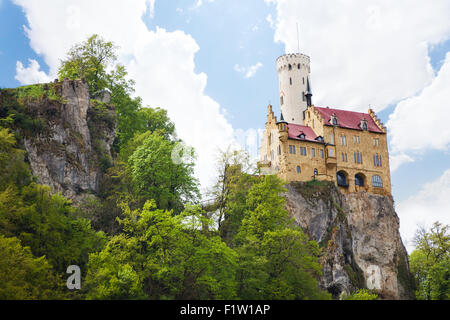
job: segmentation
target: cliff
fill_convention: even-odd
[[[317,241],[322,249],[321,262],[323,266],[323,272],[320,283],[322,287],[332,293],[334,298],[338,298],[343,292],[349,293],[358,288],[366,288],[376,291],[382,299],[413,299],[412,279],[409,271],[408,256],[399,233],[399,219],[395,211],[392,197],[371,194],[364,192],[352,194],[342,194],[332,183],[322,182],[314,182],[302,183],[289,183],[286,197],[288,210],[295,220],[312,239]]]
[[[80,80],[75,81],[65,80],[61,82],[2,90],[0,94],[0,112],[1,118],[9,119],[10,125],[15,132],[20,144],[27,151],[27,158],[33,174],[37,178],[37,183],[50,186],[54,192],[58,192],[78,203],[84,196],[98,193],[100,179],[111,158],[111,149],[116,133],[116,117],[114,109],[109,103],[109,96],[105,95],[98,100],[91,98],[87,83]]]

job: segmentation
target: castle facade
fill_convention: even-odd
[[[260,164],[263,168],[277,173],[279,177],[289,182],[300,181],[321,180],[332,181],[345,193],[364,191],[372,193],[387,195],[391,195],[391,185],[387,136],[387,130],[371,109],[366,113],[354,112],[336,109],[317,107],[312,104],[309,57],[302,54],[287,54],[277,59],[278,74],[279,76],[281,115],[279,120],[273,112],[273,107],[269,105],[266,125],[260,150]]]

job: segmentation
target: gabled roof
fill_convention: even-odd
[[[305,126],[289,123],[288,126],[288,138],[290,139],[302,141],[306,141],[320,143],[322,143],[316,140],[317,136],[314,132],[312,128]],[[301,139],[299,136],[302,134],[303,134],[305,135],[305,139]]]
[[[378,133],[385,133],[377,125],[371,116],[367,113],[363,113],[334,109],[318,107],[314,107],[319,113],[323,117],[325,125],[332,126],[331,119],[334,113],[338,120],[338,126],[344,128],[345,128],[363,131],[360,125],[362,120],[366,118],[368,125],[368,131]]]

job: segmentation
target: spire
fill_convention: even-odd
[[[285,120],[282,112],[281,111],[280,121],[277,122],[277,124],[282,124],[280,123],[288,124],[287,120],[286,122]]]
[[[312,106],[312,98],[313,94],[312,94],[309,78],[308,76],[307,81],[307,89],[306,93],[307,105],[308,107]]]

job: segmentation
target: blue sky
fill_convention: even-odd
[[[296,22],[300,25],[300,51],[311,56],[314,101],[319,105],[367,112],[369,104],[374,107],[379,116],[389,129],[393,193],[399,213],[404,239],[410,239],[417,223],[429,224],[438,219],[450,224],[450,201],[444,192],[450,193],[450,132],[444,120],[450,118],[449,79],[450,25],[448,17],[450,0],[436,0],[431,4],[413,0],[411,6],[379,0],[338,3],[334,1],[280,0],[175,0],[97,1],[93,4],[86,0],[0,0],[0,87],[11,87],[53,79],[59,61],[70,46],[85,39],[89,34],[98,33],[120,45],[122,60],[137,83],[137,94],[143,97],[147,105],[165,107],[176,123],[180,137],[196,148],[199,154],[198,176],[206,186],[214,169],[214,155],[218,148],[223,148],[243,132],[253,132],[264,127],[268,102],[272,103],[277,113],[280,109],[275,59],[286,52],[297,51]],[[206,127],[211,134],[206,136],[193,133],[200,127]]]

